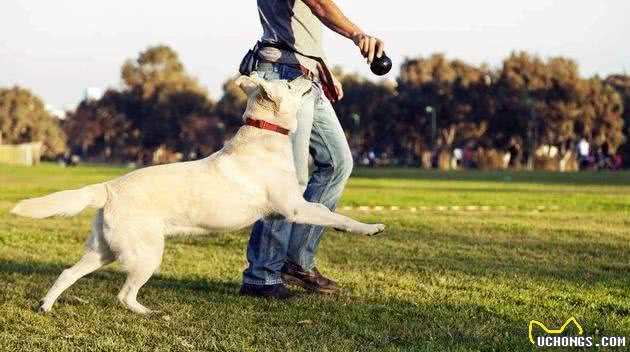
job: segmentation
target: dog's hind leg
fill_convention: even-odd
[[[133,312],[141,314],[145,314],[153,312],[138,302],[137,297],[139,289],[144,285],[158,268],[161,262],[164,246],[164,238],[163,233],[155,232],[146,234],[151,237],[134,236],[132,237],[138,240],[123,248],[119,256],[122,265],[128,273],[127,278],[117,297],[120,302]]]
[[[92,229],[92,233],[87,243],[85,252],[81,259],[72,267],[63,271],[54,284],[40,303],[39,312],[49,312],[60,295],[64,291],[82,277],[110,263],[115,259],[107,244],[103,241],[102,232],[102,211],[99,211],[94,221]]]

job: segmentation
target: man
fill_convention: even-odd
[[[343,97],[342,85],[329,73],[322,45],[322,24],[339,34],[352,40],[369,63],[383,54],[384,43],[377,38],[366,34],[346,17],[332,0],[256,0],[263,29],[262,42],[275,44],[274,47],[264,47],[257,53],[259,60],[256,70],[257,74],[267,80],[285,79],[290,81],[304,74],[313,80],[313,90],[304,97],[297,116],[298,127],[292,138],[295,164],[299,182],[305,189],[304,197],[309,201],[321,203],[333,210],[352,171],[352,157],[343,130],[327,97],[337,101]],[[314,259],[323,231],[322,227],[309,225],[293,224],[280,220],[261,220],[254,225],[247,249],[248,268],[243,272],[243,283],[240,293],[244,295],[282,299],[291,298],[284,283],[298,285],[309,291],[320,293],[331,293],[337,290],[336,282],[323,276],[315,266]],[[308,175],[309,151],[314,161],[315,169],[309,181]],[[327,81],[326,77],[332,78],[332,82],[321,84]]]
[[[588,141],[584,138],[581,138],[581,139],[578,144],[578,148],[579,162],[580,169],[584,169],[588,168],[590,161],[590,145]]]

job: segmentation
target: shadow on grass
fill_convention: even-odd
[[[144,287],[148,287],[170,289],[183,289],[187,290],[211,292],[223,294],[233,294],[237,293],[241,283],[226,281],[221,281],[202,279],[180,278],[171,278],[164,275],[154,274]],[[30,277],[39,276],[52,286],[53,283],[63,270],[71,266],[71,264],[28,262],[23,262],[0,260],[0,276],[6,277],[6,274],[17,274]],[[118,271],[106,267],[82,278],[82,280],[88,279],[99,280],[103,281],[108,280],[112,283],[123,283],[126,273]],[[41,298],[34,295],[30,298]],[[39,294],[43,295],[43,291]]]
[[[194,307],[184,321],[175,316],[170,324],[159,319],[150,322],[154,325],[164,324],[164,329],[183,329],[172,325],[177,322],[186,326],[195,325],[197,331],[211,331],[221,337],[228,335],[232,338],[247,339],[248,334],[265,334],[270,341],[288,346],[296,343],[300,346],[341,346],[356,350],[406,350],[423,351],[446,350],[494,350],[529,351],[532,347],[527,338],[528,317],[523,317],[523,307],[507,312],[504,305],[411,302],[393,297],[381,297],[372,301],[352,296],[325,296],[303,295],[298,300],[288,303],[237,297],[239,282],[184,278],[171,278],[156,274],[145,287],[161,289],[152,292],[150,300],[159,301],[175,310],[178,305]],[[37,286],[51,283],[66,266],[58,263],[23,262],[0,260],[0,277],[9,277],[14,281],[29,278]],[[93,297],[115,285],[122,283],[124,273],[104,269],[87,277],[91,286],[80,291],[95,290]],[[584,321],[588,333],[593,333],[591,326],[596,326],[608,335],[624,336],[619,327],[612,327],[599,315],[593,315]],[[107,310],[102,312],[119,321],[116,327],[118,334],[131,328],[122,323],[129,320],[119,316],[124,310]],[[147,347],[164,347],[167,341],[149,340]],[[91,320],[95,317],[77,315],[77,309],[72,309],[72,319]],[[36,302],[38,292],[25,292],[28,298]],[[56,319],[61,319],[70,313],[60,308]],[[99,332],[98,338],[107,338],[109,331]],[[71,298],[65,298],[62,304],[72,304]],[[551,314],[539,310],[531,314]],[[234,332],[234,324],[241,328]],[[196,345],[200,348],[212,346]]]
[[[218,332],[222,329],[215,324],[222,319],[234,319],[247,330],[261,329],[271,340],[278,341],[289,340],[281,343],[320,346],[340,344],[363,350],[381,350],[394,347],[399,350],[431,350],[445,346],[467,346],[473,348],[490,344],[498,348],[504,345],[505,349],[518,338],[528,349],[521,330],[522,322],[511,320],[483,306],[470,304],[454,305],[415,304],[402,300],[384,297],[377,302],[369,302],[359,297],[302,295],[296,300],[289,303],[240,297],[236,294],[239,286],[237,282],[200,279],[172,278],[156,275],[147,283],[146,288],[158,288],[157,296],[166,299],[161,305],[177,304],[195,307],[189,318],[198,327]],[[37,292],[40,286],[51,284],[66,266],[58,263],[0,261],[0,277],[11,275],[11,281],[30,279],[30,285],[37,285],[37,289],[23,293],[34,305],[44,292]],[[96,298],[101,293],[122,282],[125,273],[107,270],[102,270],[87,276],[83,281],[90,281],[90,287],[81,289],[83,296],[91,300],[85,292],[94,291],[91,296]],[[59,303],[64,306],[77,304],[71,294],[62,295]],[[58,305],[55,317],[60,319],[68,313]],[[480,318],[489,325],[480,330],[475,324],[475,320]],[[103,314],[121,314],[123,310],[105,310]],[[89,316],[77,316],[75,308],[73,319],[94,319]],[[308,317],[307,323],[297,324],[304,317]],[[120,324],[117,329],[125,329]],[[330,336],[335,336],[335,340],[330,340]]]

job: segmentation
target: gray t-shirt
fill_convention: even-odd
[[[306,55],[318,57],[325,59],[322,44],[322,23],[311,11],[309,7],[301,0],[257,0],[258,9],[263,30],[262,41],[274,43],[283,43]],[[318,71],[318,61],[291,52],[274,48],[263,48],[259,53],[260,58],[267,61],[302,65],[317,75]]]

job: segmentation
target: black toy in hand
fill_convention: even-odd
[[[390,58],[383,52],[380,58],[376,57],[374,59],[370,67],[371,70],[375,75],[382,76],[386,74],[391,70],[392,66],[392,62]]]

